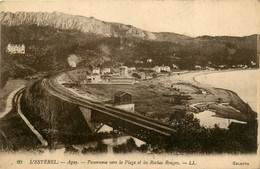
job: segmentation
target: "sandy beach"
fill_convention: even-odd
[[[202,75],[196,76],[194,79],[198,82],[205,84],[207,84],[214,87],[226,89],[231,90],[237,93],[242,100],[250,105],[251,108],[255,111],[257,111],[257,69],[245,69],[247,70],[226,71],[222,72],[222,71],[219,72]]]

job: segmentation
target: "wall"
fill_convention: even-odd
[[[135,104],[123,104],[121,105],[115,105],[116,108],[122,109],[128,111],[133,112],[136,110],[134,108]]]
[[[90,128],[92,132],[95,132],[95,129],[98,128],[96,127],[100,125],[100,123],[97,123],[93,122],[92,118],[94,114],[95,116],[95,112],[90,109],[83,107],[79,107],[82,113],[82,116],[83,114],[85,120]]]
[[[52,95],[47,91],[43,87],[39,81],[29,85],[26,89],[23,97],[21,106],[23,112],[28,119],[41,134],[46,138],[50,145],[55,146],[53,145],[61,143],[64,144],[75,144],[83,142],[88,138],[88,136],[91,132],[91,130],[84,118],[78,106],[62,100]]]

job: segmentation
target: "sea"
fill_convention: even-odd
[[[259,70],[253,69],[247,69],[249,70],[244,70],[224,71],[216,72],[198,76],[194,79],[200,83],[209,85],[213,87],[221,88],[231,90],[237,93],[240,98],[245,102],[249,104],[249,105],[255,112],[259,112],[257,110],[257,104],[259,104],[259,100],[260,98],[257,98],[257,74]],[[238,120],[230,119],[230,120],[218,117],[215,117],[215,112],[205,111],[195,115],[196,118],[200,119],[200,124],[205,126],[208,127],[213,127],[215,123],[216,124],[217,124],[222,128],[228,128],[229,122],[232,122],[230,121],[239,122]]]
[[[245,102],[249,104],[251,108],[255,111],[257,111],[257,71],[259,70],[254,69],[251,69],[247,70],[240,70],[219,72],[202,75],[195,77],[195,80],[201,83],[211,85],[211,86],[231,90],[237,93],[240,98]]]

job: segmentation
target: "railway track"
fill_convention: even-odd
[[[145,128],[149,130],[165,136],[171,136],[171,135],[176,133],[172,126],[166,124],[147,117],[137,114],[123,110],[107,105],[103,104],[103,103],[90,100],[77,96],[76,94],[71,92],[67,90],[56,81],[56,75],[48,79],[43,79],[42,84],[46,89],[54,95],[64,100],[81,106],[87,108],[98,111],[98,112],[103,113],[112,117],[117,118],[126,122]]]

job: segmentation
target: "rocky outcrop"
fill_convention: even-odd
[[[157,38],[155,34],[129,25],[125,25],[117,23],[110,23],[101,21],[92,17],[87,17],[70,15],[58,12],[49,13],[45,12],[18,12],[14,13],[8,12],[1,12],[0,18],[3,25],[10,26],[17,26],[26,24],[27,25],[31,25],[35,24],[39,26],[48,26],[53,27],[59,29],[72,30],[76,30],[81,31],[85,33],[93,33],[98,34],[109,37],[122,37],[120,36],[129,37],[134,37],[153,40]]]

